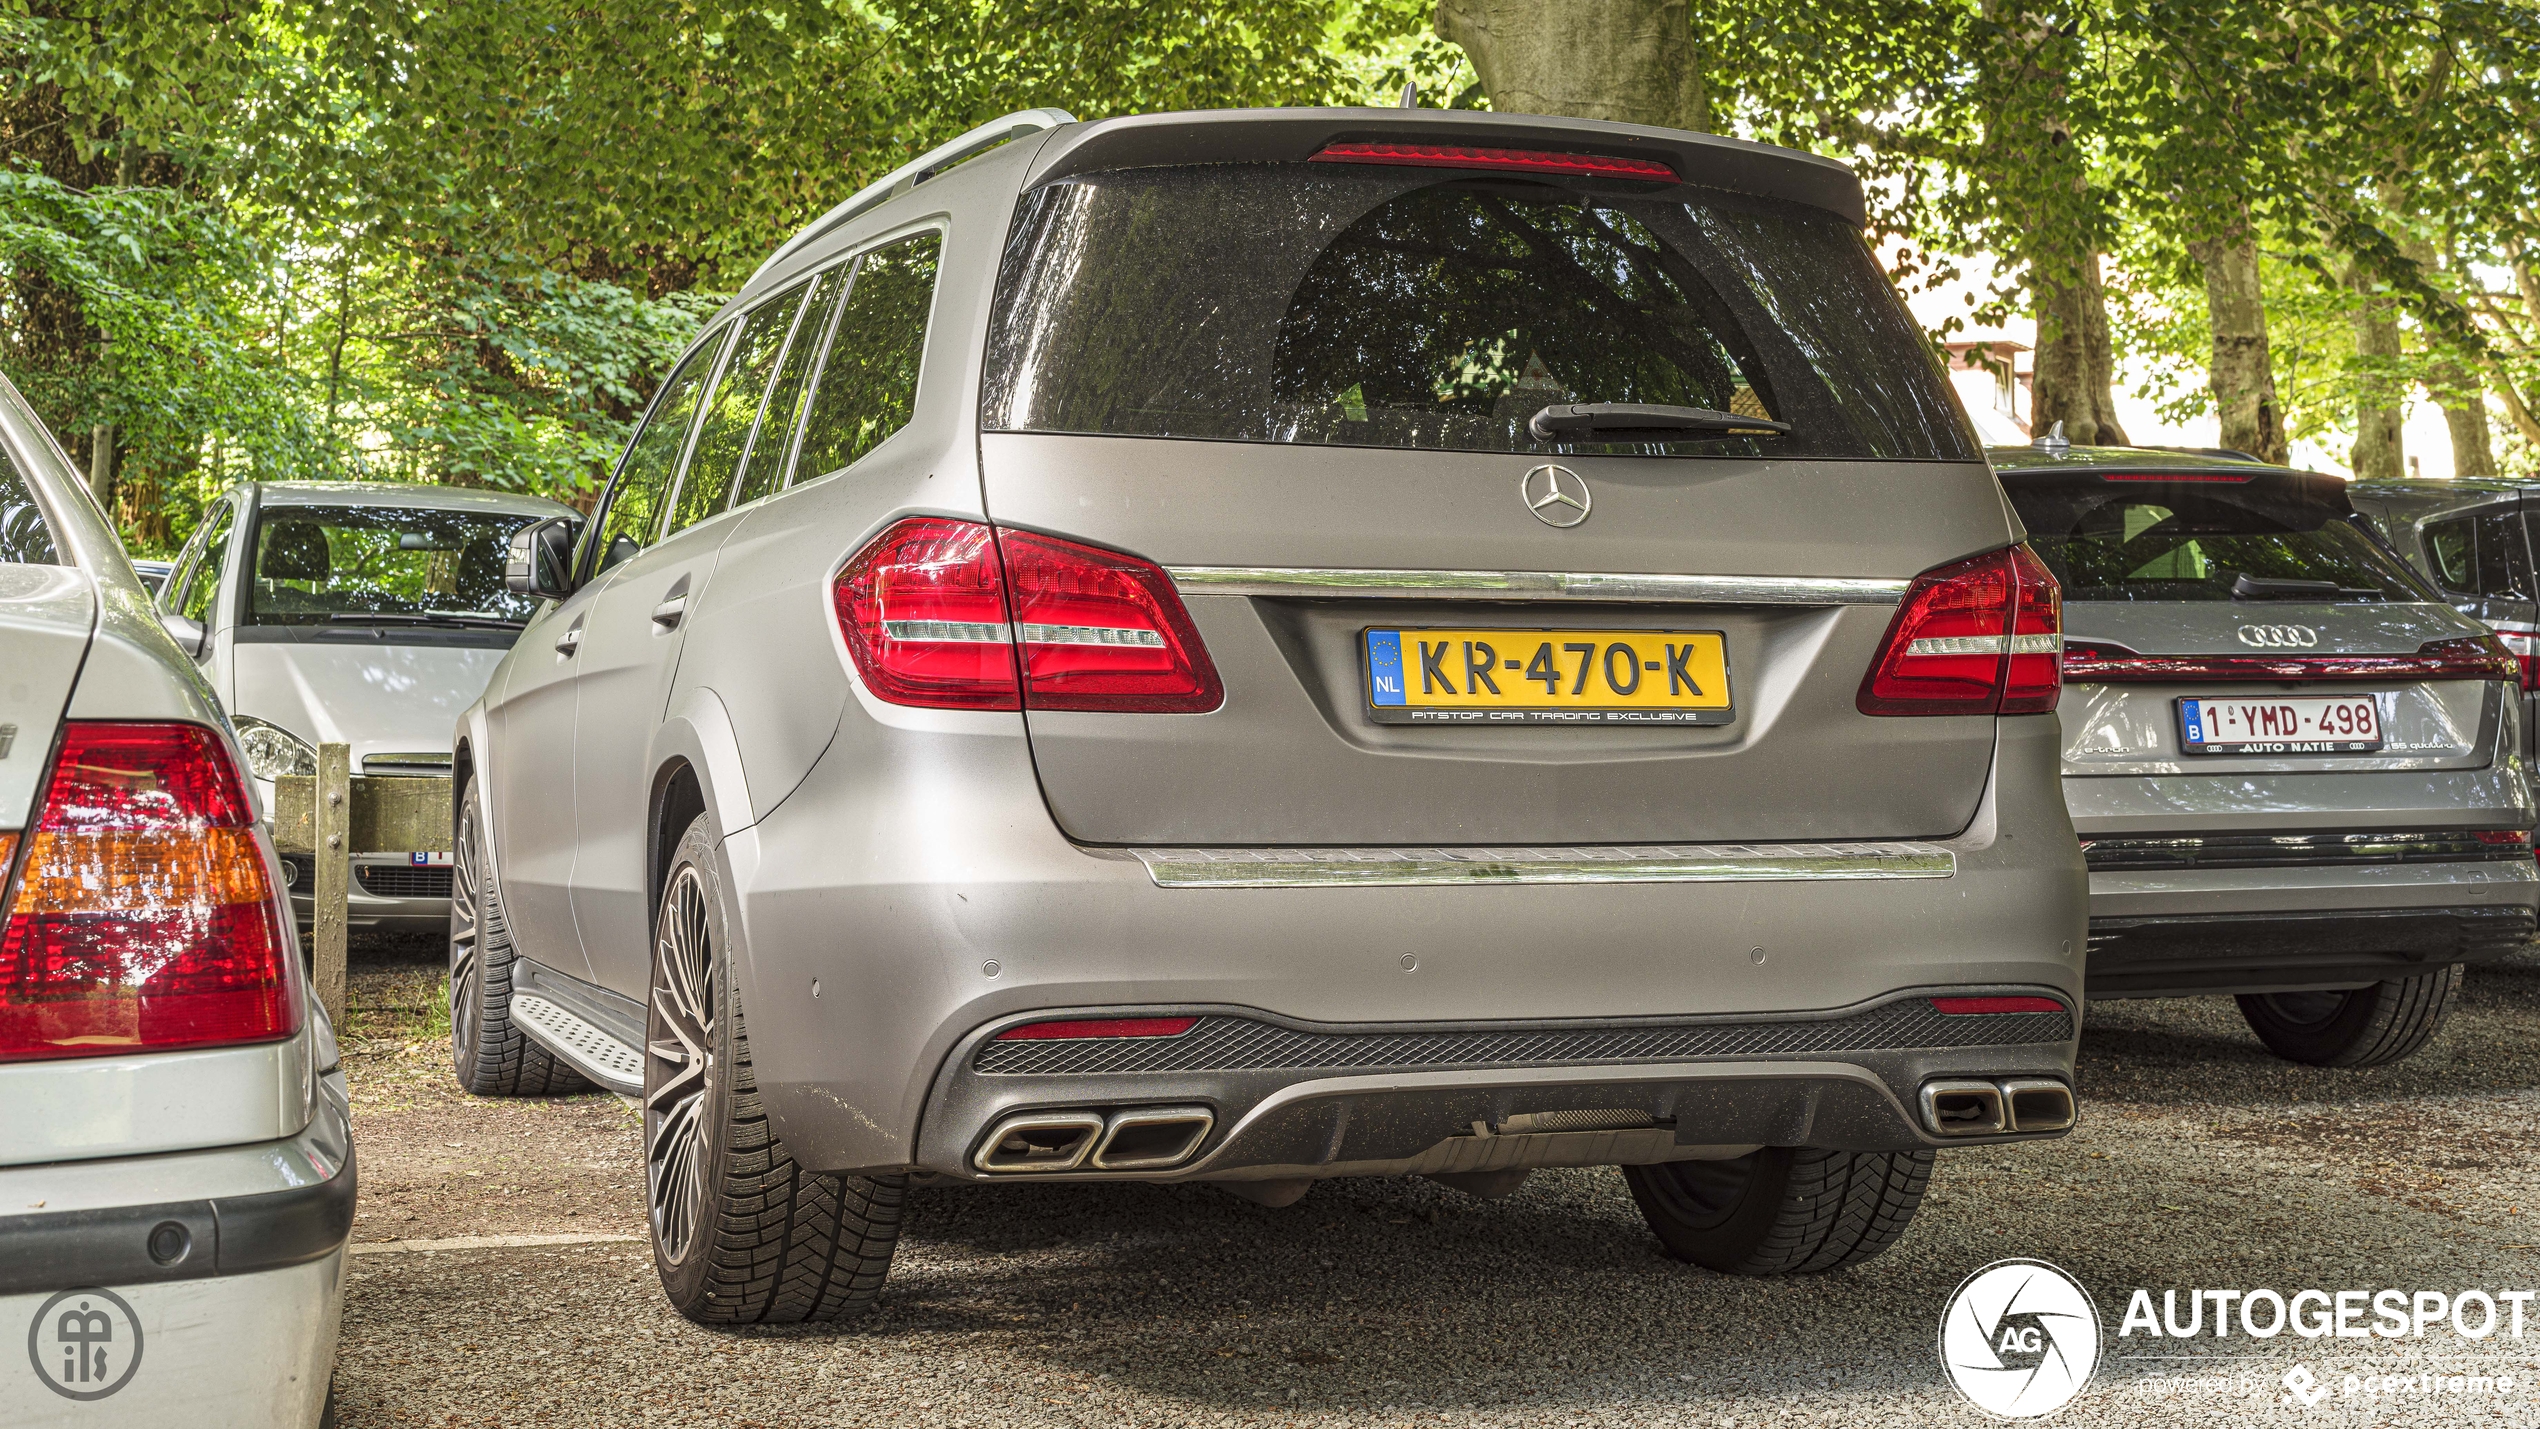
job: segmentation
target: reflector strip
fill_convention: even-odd
[[[2028,996],[1995,996],[1991,997],[1958,997],[1929,999],[1935,1011],[1947,1015],[1980,1015],[2061,1012],[2065,1010],[2062,1004],[2051,998]]]
[[[1431,145],[1370,142],[1335,142],[1313,155],[1312,161],[1571,174],[1581,176],[1672,183],[1679,177],[1670,165],[1660,161],[1612,156],[1452,145]]]
[[[882,624],[885,635],[894,640],[921,642],[1002,644],[1008,641],[1007,627],[996,623],[929,620],[884,620]]]
[[[1023,623],[1017,627],[1024,642],[1037,644],[1164,648],[1167,642],[1159,632],[1149,629]]]
[[[1199,1021],[1198,1017],[1164,1017],[1055,1021],[1020,1025],[998,1034],[996,1041],[1140,1038],[1169,1038],[1184,1034]]]

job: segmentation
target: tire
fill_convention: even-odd
[[[486,871],[484,830],[478,784],[471,780],[462,795],[456,829],[452,884],[449,987],[454,1074],[461,1089],[479,1096],[542,1096],[592,1091],[592,1084],[514,1026],[510,1017],[513,966],[518,959],[500,909],[499,890]]]
[[[1822,1273],[1854,1265],[1881,1253],[1904,1232],[1920,1203],[1933,1165],[1933,1151],[1853,1152],[1792,1148],[1765,1148],[1731,1161],[1683,1162],[1621,1168],[1645,1219],[1669,1256],[1725,1273],[1758,1276]]]
[[[709,816],[699,816],[686,830],[672,860],[659,910],[647,1019],[644,1114],[647,1203],[657,1273],[674,1309],[706,1324],[772,1324],[838,1320],[871,1309],[887,1276],[905,1208],[906,1179],[822,1176],[797,1164],[769,1126],[754,1080],[747,1033],[725,950],[724,910]]]
[[[2432,1039],[2449,1013],[2462,978],[2462,965],[2454,964],[2434,972],[2347,991],[2243,995],[2235,998],[2245,1019],[2267,1048],[2286,1060],[2322,1067],[2356,1068],[2382,1065],[2414,1055]]]

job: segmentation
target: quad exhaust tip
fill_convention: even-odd
[[[2077,1118],[2072,1090],[2062,1081],[2044,1078],[2013,1078],[1996,1081],[1970,1079],[1933,1081],[1922,1086],[1919,1100],[1925,1127],[1938,1136],[1955,1137],[2045,1133],[2071,1129]]]
[[[1193,1156],[1214,1127],[1213,1111],[1194,1106],[1129,1109],[1106,1115],[1091,1110],[1024,1113],[1008,1117],[997,1124],[974,1157],[974,1167],[986,1174],[1050,1174],[1090,1168],[1107,1171],[1161,1170],[1182,1164]]]

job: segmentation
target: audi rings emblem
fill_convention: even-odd
[[[2306,649],[2316,647],[2319,642],[2318,633],[2314,627],[2291,624],[2241,625],[2236,632],[2239,642],[2250,647],[2273,649]]]
[[[1559,465],[1547,464],[1534,467],[1527,472],[1521,481],[1521,497],[1534,516],[1548,526],[1565,529],[1582,524],[1590,514],[1592,499],[1588,486],[1576,472]]]

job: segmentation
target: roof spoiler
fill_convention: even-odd
[[[1008,114],[975,128],[891,171],[809,224],[782,245],[755,270],[750,281],[754,282],[811,242],[868,209],[915,186],[962,161],[1015,138],[1076,122],[1074,115],[1058,108],[1037,108]]]

